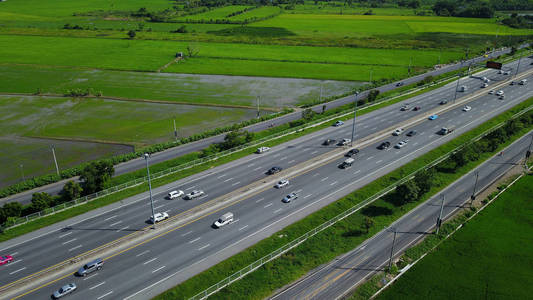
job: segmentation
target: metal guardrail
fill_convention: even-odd
[[[375,194],[334,217],[282,246],[269,254],[253,262],[247,266],[192,297],[188,300],[196,300],[205,299],[223,288],[240,279],[265,264],[296,247],[308,239],[338,222],[342,220],[385,195],[396,188],[396,186],[400,185],[413,178],[415,174],[421,171],[435,166],[446,159],[452,154],[477,141],[504,125],[508,121],[504,121],[494,126],[480,134],[467,143],[457,147],[426,165],[413,172],[381,190]],[[513,115],[510,119],[514,119],[533,109],[533,105]]]

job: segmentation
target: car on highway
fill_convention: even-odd
[[[503,90],[499,90],[496,94],[498,96],[500,96],[504,94],[504,91]]]
[[[417,133],[417,131],[416,130],[413,130],[409,131],[406,135],[410,137],[416,135]]]
[[[359,153],[359,149],[355,148],[350,150],[344,155],[347,157],[351,157]]]
[[[229,212],[224,214],[221,217],[213,223],[213,225],[215,228],[219,228],[230,223],[234,221],[234,217],[233,213]]]
[[[193,191],[186,195],[185,194],[185,199],[188,200],[190,200],[201,196],[205,194],[204,191],[200,190],[193,190]]]
[[[181,190],[174,190],[170,192],[169,192],[167,197],[169,198],[167,199],[172,199],[181,197],[185,193]]]
[[[270,168],[267,172],[268,175],[272,175],[277,173],[283,170],[282,169],[282,168],[277,166],[273,166],[275,167]]]
[[[402,105],[400,109],[401,111],[405,111],[409,110],[410,106],[410,105],[411,104],[408,103],[404,104],[403,107]]]
[[[154,224],[161,221],[168,219],[169,217],[168,213],[164,212],[162,213],[155,213],[153,217],[152,215],[150,218],[150,223]]]
[[[427,119],[432,120],[436,120],[438,117],[439,116],[435,114],[433,115],[432,115]]]
[[[258,154],[264,153],[269,151],[271,149],[268,147],[259,147],[256,151],[257,155]]]
[[[336,121],[333,125],[334,127],[338,127],[344,125],[344,122],[340,120]]]
[[[505,97],[505,95],[500,95],[499,98],[501,100],[503,100]]]
[[[399,142],[394,146],[394,148],[399,149],[400,149],[406,145],[408,141],[407,140],[403,140]]]
[[[382,143],[377,147],[379,150],[383,150],[386,149],[390,147],[390,142],[387,141]]]
[[[489,86],[488,85],[487,83],[483,83],[481,86],[481,88],[485,88]]]
[[[482,81],[485,83],[491,82],[489,81],[491,80],[486,77],[482,77]]]
[[[502,70],[498,70],[497,74],[503,74],[503,71]]]
[[[465,112],[467,112],[471,110],[471,107],[467,105],[465,106],[464,106],[462,110]]]
[[[282,188],[288,185],[289,185],[289,180],[283,179],[279,181],[275,186],[275,188],[281,189]]]
[[[503,75],[510,75],[510,71],[504,71]]]
[[[53,293],[52,298],[57,299],[58,299],[72,293],[73,292],[77,289],[77,287],[74,283],[70,283],[68,284],[63,286],[58,290]]]
[[[293,200],[298,198],[298,196],[295,192],[291,193],[284,197],[282,200],[283,203],[289,203]]]
[[[91,273],[96,271],[102,269],[104,261],[100,258],[98,258],[94,260],[90,262],[89,262],[78,269],[76,275],[85,277],[86,276]]]
[[[512,86],[516,84],[516,82],[515,81],[511,81],[510,84]]]
[[[13,257],[10,255],[3,255],[5,256],[0,256],[0,265],[8,264],[9,263],[13,261]]]
[[[339,141],[338,146],[345,146],[351,143],[351,139],[343,138],[343,139]]]
[[[402,82],[398,82],[397,84],[396,82],[396,87],[399,87],[404,85],[404,83]]]
[[[517,84],[521,85],[525,85],[527,83],[527,79],[523,79]]]
[[[413,109],[413,111],[418,111],[422,108],[419,106],[415,106]]]
[[[491,95],[495,93],[495,91],[494,90],[490,90],[488,93],[488,94],[492,94]]]
[[[392,135],[397,136],[401,135],[403,133],[403,129],[401,128],[399,128],[395,130],[392,134]]]
[[[326,146],[333,144],[335,144],[336,140],[334,139],[326,139],[322,144]]]
[[[439,102],[440,105],[444,105],[448,103],[448,101],[446,100],[441,100],[443,101]]]

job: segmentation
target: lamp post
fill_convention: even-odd
[[[149,187],[149,191],[151,206],[152,217],[153,227],[151,228],[155,229],[156,225],[155,224],[155,217],[153,200],[152,196],[151,181],[149,169],[149,165],[148,160],[150,156],[148,153],[145,153],[144,156],[146,163],[147,174]]]
[[[352,127],[352,135],[350,143],[350,147],[354,146],[353,145],[354,140],[355,136],[355,126],[356,120],[357,102],[357,97],[359,92],[356,91],[355,93],[354,110],[354,115]]]
[[[390,274],[391,271],[394,249],[395,242],[397,231],[395,227],[390,228],[393,230],[393,241],[391,247],[389,262],[388,269]]]
[[[476,176],[474,186],[472,194],[470,198],[471,198],[471,201],[470,206],[474,205],[473,204],[474,199],[475,201],[476,195],[475,197],[477,184],[478,182],[479,173],[477,170],[475,174]]]

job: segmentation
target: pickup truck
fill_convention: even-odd
[[[452,127],[443,127],[438,133],[441,135],[446,135],[454,131],[454,128]]]

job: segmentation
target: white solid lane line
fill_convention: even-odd
[[[111,291],[103,295],[98,297],[97,300],[101,299],[113,293],[113,291]]]
[[[240,182],[235,182],[237,183],[234,183],[230,186],[234,186],[240,184]]]
[[[330,177],[326,177],[322,179],[321,178],[321,182],[325,181]]]
[[[199,248],[197,249],[200,251],[210,246],[210,244],[208,244]]]
[[[227,179],[222,182],[227,182],[233,180],[234,178],[233,177],[228,179]]]
[[[156,257],[154,258],[149,260],[143,263],[143,265],[145,265],[154,261],[158,258]]]
[[[114,216],[109,217],[103,220],[106,221],[110,220],[116,217],[118,216],[116,215],[112,215]]]
[[[104,282],[106,281],[104,281],[88,289],[90,290],[94,289],[106,283]]]
[[[113,223],[108,226],[112,227],[121,223],[122,223],[122,221],[118,221],[118,222]]]
[[[246,225],[238,229],[240,231],[248,227],[248,225]]]
[[[147,251],[144,251],[136,255],[136,257],[137,257],[141,256],[150,252],[150,250],[145,250]]]
[[[335,181],[331,183],[330,186],[332,186],[338,183],[339,182]]]
[[[370,160],[374,158],[374,156],[370,156],[365,160]]]
[[[188,242],[190,244],[191,244],[201,239],[201,237],[199,237],[195,239]]]
[[[192,233],[194,231],[190,230],[192,231],[188,231],[188,232],[181,235],[183,237],[184,237]]]
[[[25,267],[22,268],[17,270],[10,273],[8,274],[10,275],[14,274],[27,268]]]
[[[275,212],[274,210],[274,214],[275,214],[281,211],[283,209],[281,208],[277,209]]]
[[[62,245],[65,245],[72,242],[77,240],[77,238],[73,238],[75,239],[72,239],[68,241],[62,243]]]
[[[161,270],[162,269],[166,267],[164,266],[161,267],[156,269],[151,272],[154,273]]]
[[[268,208],[268,207],[273,205],[273,203],[270,203],[266,205],[265,204],[264,208]]]
[[[223,174],[223,175],[218,176],[217,179],[223,178],[223,177],[227,176],[227,174]]]
[[[383,160],[379,160],[375,162],[377,163],[375,164],[378,164],[382,162],[383,162]]]
[[[69,235],[73,233],[74,232],[69,232],[65,234],[64,234],[58,237],[61,238],[62,238]]]
[[[254,202],[258,203],[262,201],[263,200],[265,199],[263,198],[261,198],[257,200]]]
[[[68,251],[70,252],[77,249],[82,247],[81,243],[80,245],[77,246],[69,249]]]

